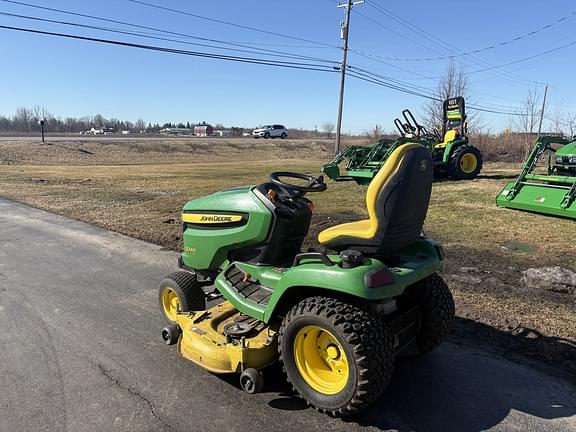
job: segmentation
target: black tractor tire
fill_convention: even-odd
[[[287,135],[284,131],[281,135],[281,139],[286,139],[287,137]]]
[[[269,139],[270,137],[270,133],[266,132],[264,135],[265,140],[266,139]]]
[[[411,286],[407,289],[407,293],[419,306],[421,319],[419,332],[416,339],[416,343],[420,354],[424,354],[432,351],[442,344],[451,332],[454,325],[455,315],[455,307],[453,298],[448,286],[442,278],[437,274],[432,274],[419,283]]]
[[[294,390],[309,404],[321,412],[334,416],[341,417],[353,414],[366,407],[379,397],[390,381],[394,365],[394,337],[385,323],[376,316],[353,304],[333,298],[320,296],[305,299],[298,303],[286,314],[279,331],[279,356],[283,370]],[[297,365],[297,336],[309,326],[331,334],[344,352],[348,370],[347,377],[343,378],[343,388],[334,394],[328,394],[314,389],[304,378]],[[319,337],[313,341],[314,350],[320,342]],[[303,333],[304,341],[308,335]],[[343,358],[340,352],[337,357]]]
[[[448,162],[448,173],[451,178],[455,180],[470,179],[476,178],[482,169],[483,162],[482,155],[479,149],[470,145],[463,145],[455,149]],[[466,158],[471,158],[475,158],[476,163],[474,167],[467,170],[465,168],[466,164],[465,163]]]
[[[197,311],[206,309],[206,301],[204,292],[201,285],[194,274],[184,271],[178,271],[171,274],[162,280],[159,285],[159,292],[158,296],[161,311],[168,322],[172,323],[176,322],[174,311],[170,311],[166,309],[165,300],[165,293],[168,289],[177,295],[178,311],[184,312]]]

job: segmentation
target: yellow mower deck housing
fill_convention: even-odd
[[[274,362],[277,358],[277,330],[259,321],[241,314],[232,304],[226,301],[207,310],[187,313],[178,313],[177,322],[182,330],[182,335],[178,343],[178,350],[182,356],[191,361],[214,373],[231,373],[240,372],[247,368],[260,369]],[[250,335],[239,339],[227,338],[224,331],[224,326],[239,321],[250,324],[252,328]]]

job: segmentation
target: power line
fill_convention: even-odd
[[[442,49],[447,49],[456,52],[462,52],[462,50],[456,47],[432,34],[418,27],[396,14],[388,10],[381,6],[370,3],[373,8],[383,14],[388,18],[390,18],[404,26],[411,28],[415,32],[434,44],[441,46]],[[471,55],[467,57],[477,65],[484,67],[489,66],[490,68],[483,70],[499,74],[499,78],[509,80],[526,82],[520,76],[504,70],[499,70],[489,63],[482,60],[476,60],[474,56]],[[431,51],[441,54],[438,50],[431,49]],[[429,49],[424,45],[417,43],[420,46]],[[429,77],[432,79],[437,79],[441,77]],[[410,37],[406,39],[413,41]],[[448,59],[453,56],[447,56]],[[381,26],[387,29],[389,29],[382,25]]]
[[[537,29],[521,35],[477,49],[461,52],[457,54],[453,54],[449,56],[439,57],[411,58],[385,57],[386,60],[393,61],[418,62],[427,61],[446,60],[460,57],[473,55],[512,44],[524,39],[531,37],[541,32],[551,28],[567,20],[576,16],[576,11],[572,11],[571,13],[541,27]],[[378,10],[389,17],[398,21],[401,19],[406,23],[402,18],[380,5],[371,3],[370,6]]]
[[[325,65],[309,63],[283,61],[266,59],[247,57],[232,56],[205,52],[182,50],[178,49],[139,44],[121,41],[83,36],[63,33],[43,31],[34,29],[0,25],[0,29],[4,29],[30,33],[54,36],[59,37],[107,44],[148,50],[205,58],[224,60],[238,62],[296,69],[327,72],[337,72],[337,69],[331,68]]]
[[[217,23],[235,27],[279,37],[286,38],[328,47],[334,47],[333,45],[322,42],[307,39],[266,30],[226,21],[196,14],[159,5],[138,0],[125,0],[129,2],[142,5],[153,8],[183,15],[199,19]]]
[[[44,18],[1,12],[0,15],[29,20],[59,24],[81,28],[97,30],[140,37],[157,40],[173,42],[222,50],[232,50],[230,48],[207,44],[198,43],[176,39],[166,38],[143,33],[103,27],[58,20],[53,20]],[[315,57],[305,56],[278,51],[266,50],[248,50],[235,48],[235,52],[240,52],[263,55],[304,60],[312,60],[325,63],[336,64],[337,62],[332,60],[322,59]],[[274,54],[266,54],[270,52]],[[236,45],[243,46],[238,44],[233,44]]]
[[[285,61],[248,57],[233,56],[206,52],[184,50],[172,48],[140,44],[122,41],[83,36],[65,33],[52,32],[20,27],[8,26],[0,25],[0,29],[10,30],[30,33],[65,38],[113,45],[189,56],[229,61],[294,69],[324,72],[338,72],[338,68],[332,68],[324,64]],[[438,98],[417,90],[415,85],[412,89],[404,87],[400,82],[396,84],[387,82],[372,72],[358,69],[347,72],[355,78],[394,90],[431,100],[439,101]],[[481,107],[471,106],[470,109],[498,114],[517,115],[523,115],[518,113],[487,109]]]
[[[13,0],[0,0],[1,2],[15,4],[36,9],[64,14],[67,15],[116,24],[152,31],[175,36],[227,45],[245,48],[255,48],[250,46],[239,43],[219,40],[217,39],[201,37],[194,35],[143,25],[92,15],[49,7]],[[280,51],[270,50],[260,48],[261,51],[265,51],[273,53],[277,53]]]
[[[376,84],[381,86],[399,91],[404,93],[409,94],[438,102],[442,102],[442,100],[430,94],[418,90],[417,88],[412,90],[389,82],[383,77],[365,70],[351,67],[352,71],[348,74],[358,79]],[[510,115],[518,116],[523,114],[516,111],[506,111],[482,106],[478,105],[468,105],[467,109],[478,111],[497,114]]]

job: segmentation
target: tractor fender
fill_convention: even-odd
[[[378,260],[374,259],[369,259],[367,264],[354,268],[343,268],[337,263],[329,266],[315,261],[306,262],[289,269],[279,282],[274,291],[268,303],[263,320],[267,322],[276,315],[279,309],[292,305],[303,298],[325,293],[376,301],[398,296],[403,293],[405,286],[400,278],[396,277],[388,267]],[[381,271],[388,273],[389,281],[385,286],[369,287],[369,275]]]
[[[468,140],[464,138],[465,139],[459,139],[451,141],[447,143],[445,149],[444,147],[443,159],[443,163],[446,164],[449,162],[450,158],[454,152],[457,148],[468,143]]]

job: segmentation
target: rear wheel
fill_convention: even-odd
[[[461,179],[473,179],[480,173],[483,162],[481,153],[479,149],[470,145],[464,145],[457,148],[452,154],[448,163],[448,172],[451,178],[458,180]]]
[[[454,301],[448,286],[438,274],[432,274],[421,282],[408,288],[407,293],[411,297],[417,302],[420,309],[421,317],[421,326],[416,339],[417,346],[421,354],[429,352],[433,350],[446,340],[454,325],[455,309]]]
[[[281,135],[281,139],[286,139],[287,137],[287,135],[284,131]]]
[[[281,363],[289,381],[302,398],[317,409],[335,416],[349,415],[362,409],[375,400],[387,386],[393,370],[393,360],[394,338],[386,325],[375,316],[352,304],[328,297],[312,297],[302,301],[292,308],[285,317],[281,326],[279,336],[279,350]]]
[[[159,287],[159,301],[162,312],[167,320],[172,323],[176,322],[177,312],[186,312],[198,310],[204,310],[206,306],[205,296],[201,284],[199,284],[195,275],[191,273],[182,271],[178,271],[173,273],[161,281]]]

